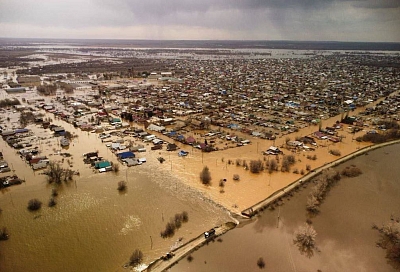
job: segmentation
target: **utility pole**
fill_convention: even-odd
[[[150,235],[151,246],[151,250],[153,246],[152,236]]]

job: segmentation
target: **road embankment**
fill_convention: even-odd
[[[215,234],[209,238],[205,238],[204,233],[195,238],[178,248],[170,252],[173,257],[166,259],[161,257],[148,265],[142,272],[159,272],[164,271],[172,266],[177,262],[211,240],[225,233],[230,230],[234,229],[238,224],[231,222],[227,222],[220,226],[214,228]]]

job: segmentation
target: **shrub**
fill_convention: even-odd
[[[140,264],[142,262],[143,258],[143,254],[141,250],[136,249],[132,254],[129,260],[129,265],[132,266],[136,266]]]
[[[305,158],[312,160],[317,160],[317,156],[314,154],[315,155],[310,156],[312,155],[307,155],[307,157]]]
[[[330,150],[329,153],[335,156],[341,156],[341,152],[338,150]]]
[[[259,173],[264,170],[263,163],[261,160],[251,160],[250,163],[250,169],[251,173]]]
[[[233,177],[234,182],[235,181],[239,181],[240,180],[240,176],[238,174],[234,174]]]
[[[201,172],[200,175],[200,179],[203,184],[208,185],[210,184],[211,180],[211,175],[208,167],[206,165]]]
[[[308,165],[306,165],[306,170],[309,171],[311,170],[311,165],[306,164]]]
[[[358,176],[363,173],[362,172],[358,167],[354,166],[349,166],[351,167],[347,167],[341,171],[341,173],[343,176],[350,177],[354,177]]]
[[[293,171],[294,174],[299,174],[299,171],[296,167]]]
[[[42,204],[42,202],[37,199],[31,199],[30,201],[29,199],[28,206],[28,210],[32,211],[39,210],[41,208]]]

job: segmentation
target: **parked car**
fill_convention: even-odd
[[[190,153],[189,152],[182,150],[181,149],[178,153],[178,156],[183,157],[181,156],[186,156]]]

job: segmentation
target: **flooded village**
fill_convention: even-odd
[[[65,45],[9,44],[3,43],[0,50],[3,61],[0,68],[1,145],[0,174],[0,225],[8,240],[0,242],[0,271],[28,271],[31,265],[40,267],[40,271],[124,271],[128,269],[163,271],[181,260],[171,271],[205,271],[204,263],[198,264],[195,252],[193,263],[188,257],[192,251],[218,236],[221,241],[252,224],[274,224],[277,215],[261,211],[272,206],[271,213],[279,211],[284,198],[295,193],[287,188],[297,188],[308,182],[308,175],[317,177],[336,160],[347,160],[354,152],[368,150],[371,146],[400,139],[399,121],[400,101],[399,51],[368,50],[363,51],[345,50],[230,48],[141,48],[125,45]],[[320,268],[321,258],[311,265],[302,253],[296,253],[293,266]],[[293,241],[293,225],[283,239]],[[236,271],[225,263],[219,271]],[[285,271],[269,264],[266,255],[267,268],[276,271]],[[260,269],[256,255],[252,271]],[[392,215],[399,216],[395,208],[387,208]],[[213,261],[211,272],[218,268],[217,260]],[[393,198],[387,205],[398,205]],[[298,249],[291,242],[289,251]],[[262,251],[262,245],[257,245],[257,254]],[[338,271],[324,266],[323,271]],[[183,263],[197,266],[190,269]],[[276,246],[280,242],[270,237]],[[381,271],[391,271],[391,265]],[[278,192],[283,194],[271,200]]]

